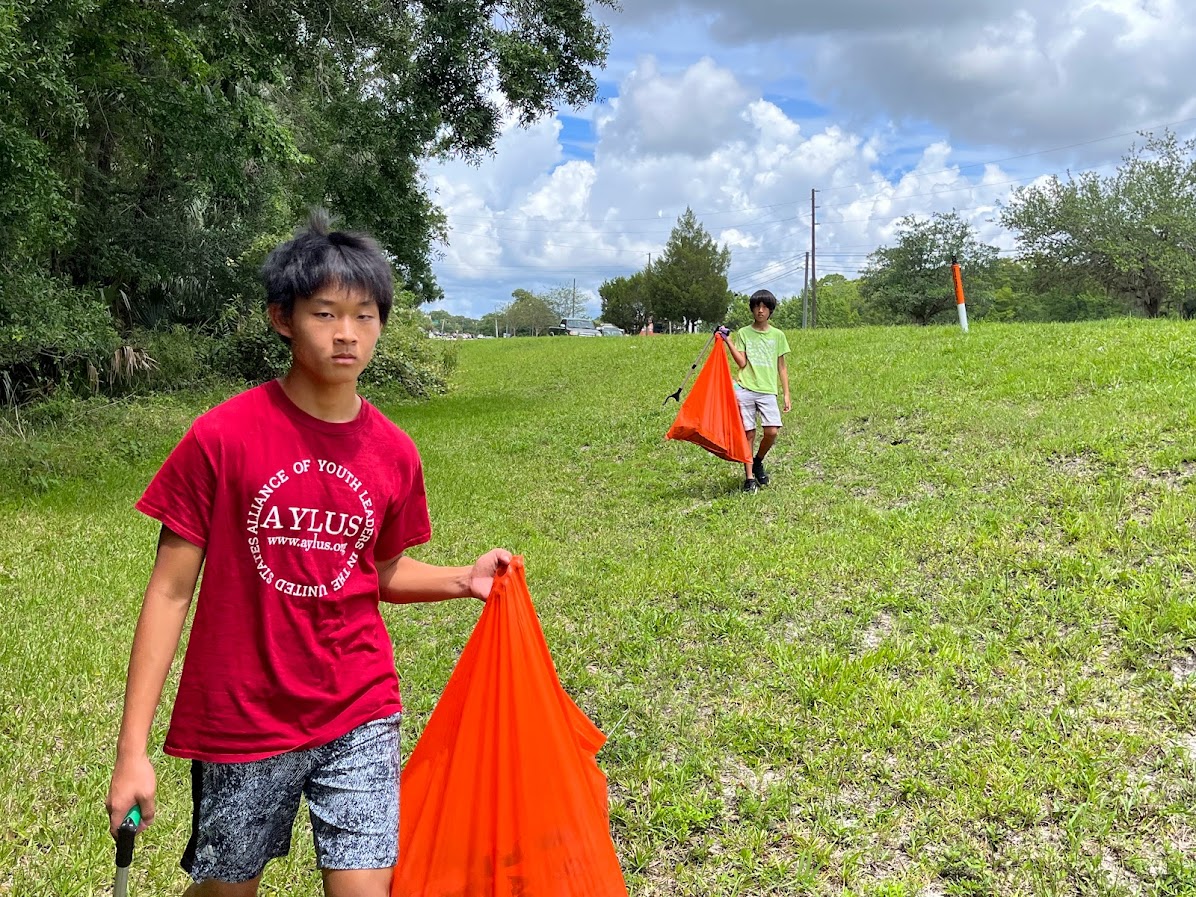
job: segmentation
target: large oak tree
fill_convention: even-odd
[[[997,255],[996,247],[979,242],[971,225],[955,212],[934,214],[929,220],[909,215],[897,223],[897,239],[893,245],[880,248],[871,254],[859,284],[859,295],[864,301],[894,322],[910,322],[925,325],[955,306],[951,266],[953,257],[958,259],[968,284],[969,301],[986,299],[990,274]]]
[[[1196,287],[1196,140],[1181,142],[1169,131],[1160,136],[1148,136],[1144,146],[1132,148],[1115,174],[1104,178],[1092,171],[1062,179],[1054,175],[1043,184],[1018,189],[1000,214],[1001,223],[1018,234],[1018,238],[1043,287],[1097,284],[1114,297],[1128,299],[1150,318],[1177,307]]]

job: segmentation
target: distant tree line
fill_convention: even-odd
[[[521,288],[513,291],[511,302],[484,316],[479,323],[479,331],[486,334],[500,333],[515,336],[542,336],[547,334],[550,328],[560,324],[562,319],[573,316],[588,317],[573,287],[560,285],[538,293]]]
[[[773,320],[779,327],[802,327],[804,304],[819,328],[876,324],[930,324],[956,320],[951,264],[954,257],[962,267],[970,319],[1031,322],[1072,321],[1121,315],[1196,316],[1196,141],[1181,141],[1167,131],[1131,149],[1114,175],[1104,178],[1088,173],[1018,189],[995,219],[1017,237],[1018,250],[1012,256],[979,241],[975,228],[955,211],[899,220],[894,242],[873,252],[857,280],[836,273],[819,278],[809,295],[783,296]],[[730,251],[718,248],[688,210],[674,230],[664,256],[639,272],[609,280],[600,288],[604,318],[628,329],[637,329],[647,321],[750,323],[746,296],[725,291]]]

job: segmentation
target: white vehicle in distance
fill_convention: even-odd
[[[582,318],[562,318],[560,325],[549,328],[548,333],[553,336],[566,335],[588,337],[598,337],[602,335],[601,331],[596,327],[592,319]]]

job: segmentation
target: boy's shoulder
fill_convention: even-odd
[[[268,391],[269,382],[247,389],[224,400],[196,417],[191,427],[195,434],[209,437],[221,434],[244,423],[248,419],[258,419],[261,414],[267,413],[270,406]]]
[[[368,421],[372,430],[371,438],[376,439],[380,437],[389,440],[394,444],[418,452],[413,439],[408,433],[375,406],[363,397],[362,402],[362,414],[368,416]]]
[[[737,333],[757,338],[774,338],[778,333],[783,335],[784,331],[769,322],[768,328],[762,330],[758,329],[752,324],[748,324],[740,328]]]

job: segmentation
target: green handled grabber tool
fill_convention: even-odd
[[[138,805],[134,805],[117,830],[115,858],[116,872],[114,888],[114,897],[127,897],[128,878],[134,850],[134,839],[141,821],[141,813]]]

